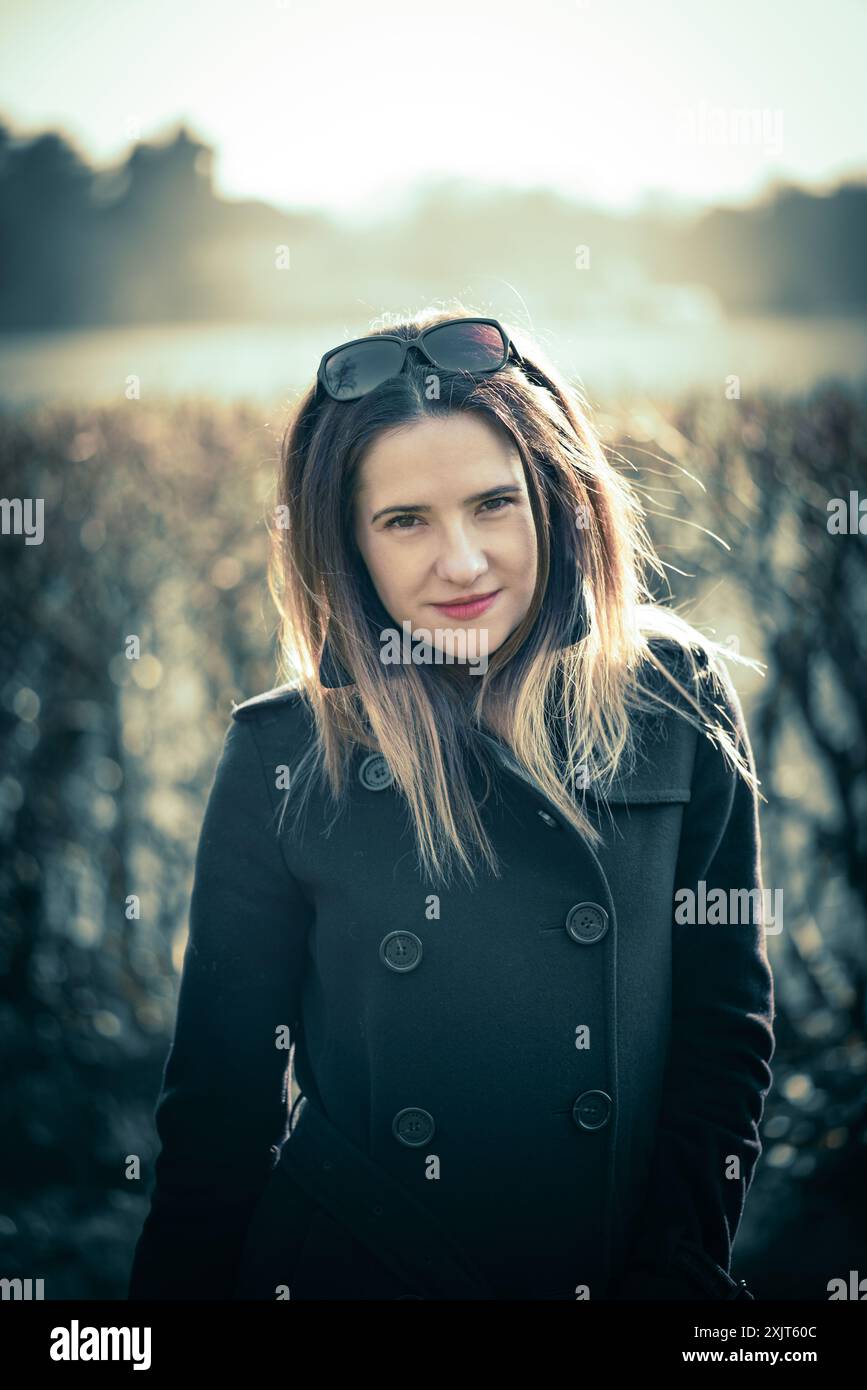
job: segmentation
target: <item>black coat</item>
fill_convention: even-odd
[[[488,740],[494,792],[480,809],[501,861],[501,879],[482,866],[475,887],[436,891],[418,872],[408,815],[381,754],[355,749],[349,808],[334,820],[334,806],[315,792],[300,831],[274,822],[283,797],[277,777],[310,743],[313,720],[299,692],[283,687],[236,707],[212,786],[199,842],[176,1027],[156,1116],[161,1143],[152,1204],[135,1253],[130,1298],[732,1298],[741,1292],[730,1276],[731,1247],[760,1150],[759,1123],[771,1080],[773,989],[761,924],[674,923],[675,888],[761,889],[757,798],[712,742],[676,713],[645,721],[641,764],[609,796],[610,815],[586,797],[606,845],[593,851],[494,740]],[[716,693],[752,758],[738,696],[722,668]],[[298,1098],[286,1135],[290,1037]]]

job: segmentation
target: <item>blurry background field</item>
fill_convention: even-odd
[[[867,12],[845,0],[794,8],[783,33],[774,12],[736,0],[717,16],[673,0],[660,15],[635,3],[441,6],[436,24],[390,0],[366,8],[256,3],[246,12],[216,0],[203,27],[192,8],[84,0],[74,8],[36,0],[4,14],[6,120],[0,123],[0,486],[4,499],[44,498],[45,538],[33,546],[5,522],[0,542],[0,1128],[0,1276],[45,1278],[47,1297],[122,1297],[153,1175],[153,1112],[173,1023],[196,838],[232,703],[274,684],[274,615],[265,586],[266,518],[285,414],[329,346],[366,332],[379,315],[455,300],[532,332],[587,396],[611,458],[639,486],[670,583],[661,591],[700,627],[767,664],[764,679],[734,663],[762,781],[765,887],[784,890],[784,931],[768,937],[777,991],[777,1049],[761,1159],[734,1265],[759,1298],[827,1298],[827,1280],[867,1271],[867,535],[857,532],[858,500],[867,499],[867,200],[863,60]],[[830,532],[828,504],[855,494],[855,530]],[[129,1177],[128,1155],[141,1156],[141,1178]]]

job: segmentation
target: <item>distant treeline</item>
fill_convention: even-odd
[[[616,300],[636,284],[705,286],[729,313],[796,314],[862,313],[867,307],[867,182],[842,184],[826,196],[783,185],[750,207],[711,209],[692,217],[645,212],[627,218],[573,203],[553,193],[469,190],[458,181],[423,187],[408,218],[359,229],[320,215],[285,211],[259,201],[228,201],[213,194],[213,151],[181,127],[163,143],[138,143],[113,170],[96,170],[57,132],[22,139],[0,124],[0,330],[210,320],[317,319],[345,313],[346,302],[389,303],[432,293],[447,294],[475,274],[516,281],[561,315]],[[285,206],[291,207],[294,189],[287,182]]]

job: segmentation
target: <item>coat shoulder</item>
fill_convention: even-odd
[[[732,693],[731,678],[722,660],[709,648],[699,642],[693,642],[687,647],[672,638],[649,638],[648,645],[654,655],[673,679],[688,690],[701,706],[706,716],[711,714],[721,699],[728,703]],[[685,713],[688,708],[682,697],[652,663],[647,662],[645,674],[650,687],[657,695],[662,693]]]
[[[708,740],[715,744],[719,728],[748,759],[752,757],[750,741],[742,701],[732,674],[727,665],[725,652],[698,642],[691,643],[689,653],[674,640],[660,639],[649,644],[675,680],[689,692],[700,708],[703,737],[698,742],[703,750]],[[650,684],[660,693],[664,689],[665,698],[691,723],[697,719],[697,711],[653,668]]]
[[[691,656],[699,672],[706,674],[712,666],[709,650],[702,643],[692,642],[687,646],[673,638],[658,636],[648,638],[648,646],[660,662],[679,680],[691,670]]]
[[[304,692],[300,686],[287,683],[251,697],[232,708],[232,719],[239,722],[248,722],[269,723],[284,714],[300,709],[305,702]]]

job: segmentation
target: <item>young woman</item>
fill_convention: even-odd
[[[649,595],[647,567],[661,573],[633,490],[607,459],[574,392],[527,338],[516,343],[496,320],[433,311],[328,351],[284,438],[270,582],[281,616],[282,685],[234,709],[201,829],[175,1035],[155,1120],[162,1143],[152,1204],[134,1256],[131,1298],[707,1299],[751,1296],[730,1274],[731,1249],[760,1149],[759,1126],[771,1080],[773,991],[763,932],[757,776],[739,701],[715,645]]]

